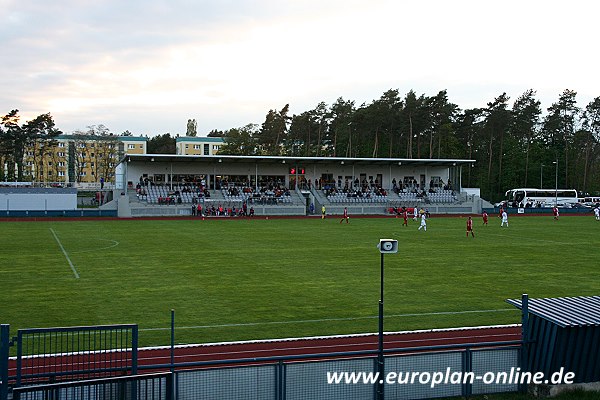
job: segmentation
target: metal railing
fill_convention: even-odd
[[[13,389],[13,400],[59,400],[66,399],[89,400],[172,400],[174,388],[173,381],[173,374],[169,373],[152,374],[96,379],[53,384],[21,387]]]

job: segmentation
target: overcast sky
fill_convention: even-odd
[[[450,100],[462,108],[481,107],[505,91],[514,100],[530,87],[536,91],[544,109],[554,103],[565,88],[576,90],[580,108],[600,94],[597,18],[600,14],[600,3],[595,1],[513,0],[496,1],[474,0],[389,0],[118,0],[0,0],[0,115],[17,108],[24,121],[50,111],[60,129],[67,133],[101,123],[117,134],[129,129],[134,135],[185,134],[187,119],[196,118],[199,134],[263,122],[268,109],[280,109],[289,102],[291,115],[314,108],[321,100],[330,105],[339,97],[360,103],[370,103],[388,89],[399,89],[402,96],[412,88],[418,94],[433,95],[446,88]]]

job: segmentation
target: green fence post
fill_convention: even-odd
[[[7,324],[2,324],[0,327],[0,400],[8,400],[8,366],[9,350],[10,332],[9,327],[11,326]]]
[[[473,371],[472,370],[472,351],[468,346],[463,353],[463,376]],[[465,379],[463,383],[463,396],[468,399],[472,393],[472,385],[469,381]]]
[[[170,369],[171,373],[174,373],[175,353],[175,311],[173,308],[171,311],[171,336],[170,357]]]
[[[138,326],[137,324],[132,327],[132,374],[133,376],[137,375],[138,359]],[[132,385],[131,397],[133,400],[137,400],[138,398],[137,394],[138,392],[137,382],[134,381]]]

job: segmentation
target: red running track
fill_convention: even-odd
[[[175,347],[174,364],[198,362],[210,362],[211,366],[222,365],[232,365],[235,360],[245,360],[244,365],[260,363],[256,358],[280,357],[304,355],[320,355],[310,359],[322,358],[327,354],[360,351],[376,351],[378,347],[378,334],[358,334],[351,335],[284,339],[190,345],[179,345]],[[519,325],[441,329],[387,333],[384,337],[384,349],[406,349],[420,347],[484,343],[497,343],[521,340],[521,329]],[[113,354],[109,351],[89,354],[85,356],[61,355],[44,357],[44,366],[37,372],[77,370],[72,364],[80,364],[80,357],[92,358],[99,364],[114,357],[116,363],[120,361],[127,366],[127,356]],[[140,348],[138,352],[138,367],[170,364],[171,359],[170,346],[150,348]],[[9,376],[16,376],[16,360],[12,358],[9,364]],[[140,373],[169,370],[167,366],[159,369],[140,369]]]
[[[222,343],[180,346],[175,347],[175,364],[194,362],[207,362],[222,361],[224,365],[233,360],[249,359],[270,357],[336,353],[341,352],[366,351],[376,351],[378,347],[378,334],[373,334],[353,335],[257,341]],[[430,346],[457,345],[463,344],[504,342],[521,340],[521,328],[517,325],[469,328],[447,329],[386,333],[384,337],[384,349],[403,349]],[[166,347],[140,349],[138,356],[138,366],[165,364],[170,363],[170,348]]]

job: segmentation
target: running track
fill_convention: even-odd
[[[378,347],[378,334],[358,334],[350,335],[236,342],[231,342],[175,346],[174,364],[198,362],[210,362],[210,366],[223,365],[232,365],[234,360],[245,360],[243,365],[261,363],[260,358],[305,355],[318,355],[313,359],[323,358],[325,354],[360,351],[376,351]],[[384,349],[405,349],[419,347],[517,341],[521,339],[521,329],[519,325],[497,326],[426,330],[386,333],[384,337]],[[138,352],[138,367],[141,367],[140,373],[150,372],[146,367],[160,365],[165,366],[161,368],[152,368],[151,372],[166,371],[171,360],[170,346],[149,348],[140,348]],[[61,362],[74,362],[73,357],[68,355],[45,356],[42,370],[63,371],[71,368]],[[16,373],[16,359],[10,358],[9,375],[14,377]],[[99,357],[114,357],[108,352]],[[93,358],[99,361],[97,353]]]

